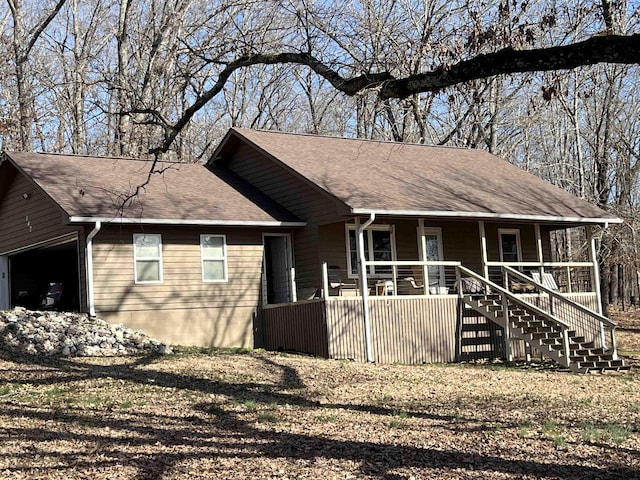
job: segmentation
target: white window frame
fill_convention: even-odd
[[[386,231],[390,232],[392,262],[397,260],[396,249],[395,227],[391,224],[387,225],[371,225],[365,229],[365,233],[369,247],[369,253],[370,257],[366,261],[373,261],[373,250],[371,247],[373,244],[373,231]],[[356,233],[356,228],[354,224],[346,224],[345,229],[347,268],[348,278],[359,278],[358,272],[352,274],[351,254],[349,232],[353,231]],[[385,274],[375,273],[375,266],[371,265],[368,267],[367,276],[370,278],[390,278],[394,275],[391,273]]]
[[[227,243],[225,234],[200,234],[201,266],[202,283],[228,283],[228,268]],[[205,258],[204,253],[204,237],[215,237],[222,238],[223,244],[223,253],[221,257],[211,258]],[[205,278],[205,270],[204,266],[205,262],[210,260],[217,261],[223,260],[223,279],[215,279],[209,280]]]
[[[134,278],[135,284],[159,284],[163,283],[163,257],[162,234],[133,234],[134,265]],[[158,237],[159,257],[145,257],[138,259],[137,254],[137,244],[136,240],[140,237]],[[138,272],[137,265],[138,261],[158,262],[159,268],[159,280],[145,281],[138,280]]]
[[[503,254],[503,248],[502,235],[516,235],[516,242],[518,259],[517,262],[522,262],[522,252],[520,236],[520,229],[511,229],[499,228],[498,231],[499,253],[501,262],[505,262]]]

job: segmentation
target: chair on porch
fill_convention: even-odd
[[[345,282],[343,279],[340,267],[331,264],[328,268],[328,280],[329,290],[336,292],[338,296],[352,296],[357,295],[358,290],[358,286],[356,282]]]
[[[541,282],[540,271],[532,271],[531,274],[532,279],[537,283],[541,284],[551,290],[555,291],[559,291],[559,288],[555,280],[555,279],[551,273],[543,273],[542,280]]]
[[[403,292],[410,295],[423,294],[425,289],[423,277],[423,270],[420,266],[420,268],[412,268],[412,276],[403,277],[399,280],[402,280],[404,284]],[[437,289],[439,286],[439,280],[436,278],[430,278],[429,287],[429,291],[432,292],[432,289]]]

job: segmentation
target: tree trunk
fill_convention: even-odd
[[[619,296],[619,285],[618,264],[613,264],[610,268],[610,279],[609,281],[610,285],[610,289],[609,304],[617,304]]]

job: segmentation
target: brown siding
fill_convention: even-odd
[[[430,227],[442,227],[444,260],[459,261],[466,267],[477,272],[481,272],[481,255],[479,227],[477,222],[455,222],[451,221],[443,222],[429,222],[425,220],[425,228]]]
[[[522,261],[527,262],[533,262],[537,261],[537,249],[534,225],[530,224],[496,223],[485,223],[485,230],[487,241],[488,261],[500,261],[499,238],[498,233],[499,229],[518,229],[520,232],[520,240],[522,252]],[[541,228],[541,234],[543,233]]]
[[[227,165],[231,170],[308,224],[306,228],[295,232],[293,241],[294,245],[296,270],[296,282],[302,296],[307,292],[318,287],[321,283],[320,264],[318,257],[318,224],[330,222],[347,213],[346,208],[339,210],[339,203],[298,178],[287,170],[277,165],[268,158],[250,146],[243,143],[234,152]]]
[[[264,319],[265,333],[265,347],[270,350],[280,350],[301,352],[327,358],[328,356],[327,327],[326,323],[325,300],[316,300],[314,301],[268,307],[263,310],[262,314]]]
[[[338,210],[340,203],[299,178],[285,168],[278,165],[249,145],[241,144],[235,151],[227,163],[227,167],[291,212],[303,220],[315,224],[320,224],[335,221],[336,217],[348,213],[346,207],[343,206],[341,211]]]
[[[148,227],[143,230],[132,227],[106,227],[94,238],[94,281],[96,313],[103,318],[116,319],[136,328],[142,328],[150,334],[166,342],[210,346],[253,346],[253,322],[261,297],[261,278],[263,254],[262,232],[254,229],[168,228]],[[159,284],[134,284],[133,237],[134,233],[162,234],[163,254],[163,282]],[[201,269],[200,233],[226,234],[227,243],[228,283],[203,283]]]
[[[442,235],[444,260],[453,261],[461,261],[463,265],[477,271],[481,270],[479,230],[477,222],[458,222],[430,221],[426,220],[425,228],[441,227]],[[329,264],[338,266],[345,272],[347,267],[345,226],[344,222],[320,226],[318,253],[319,262],[325,261]],[[391,224],[395,225],[396,237],[396,251],[398,260],[405,261],[419,260],[417,231],[418,223],[416,219],[386,219],[375,223],[376,225]],[[320,271],[320,263],[316,268]]]
[[[78,228],[69,226],[63,224],[64,212],[37,187],[24,176],[18,174],[9,187],[3,200],[0,205],[0,253],[9,251],[49,240],[78,230]],[[25,200],[22,194],[28,194],[29,198]]]

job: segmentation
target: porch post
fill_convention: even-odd
[[[534,226],[536,242],[537,252],[537,259],[539,264],[540,280],[541,283],[544,284],[544,269],[543,264],[544,260],[543,253],[542,241],[541,237],[540,224],[535,222]]]
[[[597,257],[595,241],[595,237],[593,234],[593,227],[589,225],[590,226],[585,227],[587,230],[587,237],[589,245],[589,259],[592,264],[591,272],[592,286],[596,293],[597,311],[601,316],[603,314],[602,301],[600,286],[600,282],[599,267]],[[606,340],[605,327],[603,322],[600,322],[600,339],[602,348],[606,348]]]
[[[602,302],[600,286],[600,280],[599,267],[597,257],[595,241],[595,237],[593,233],[593,226],[586,226],[587,234],[587,238],[589,246],[589,260],[592,264],[591,273],[592,288],[595,290],[597,301],[597,312],[602,315],[603,311],[602,306]]]
[[[418,224],[420,240],[420,248],[419,252],[420,256],[420,260],[424,262],[427,260],[427,251],[425,234],[424,223],[424,218],[418,219]],[[429,292],[428,267],[422,264],[423,274],[423,292],[426,296]]]
[[[481,250],[481,260],[483,275],[487,280],[489,278],[489,274],[487,262],[488,262],[487,245],[484,221],[478,221],[480,238]]]
[[[359,278],[363,308],[364,329],[365,343],[365,351],[367,362],[375,362],[372,355],[370,315],[368,300],[368,291],[367,270],[364,243],[364,234],[365,230],[375,219],[375,214],[372,213],[367,221],[361,225],[359,216],[355,218],[357,252],[359,260]]]

